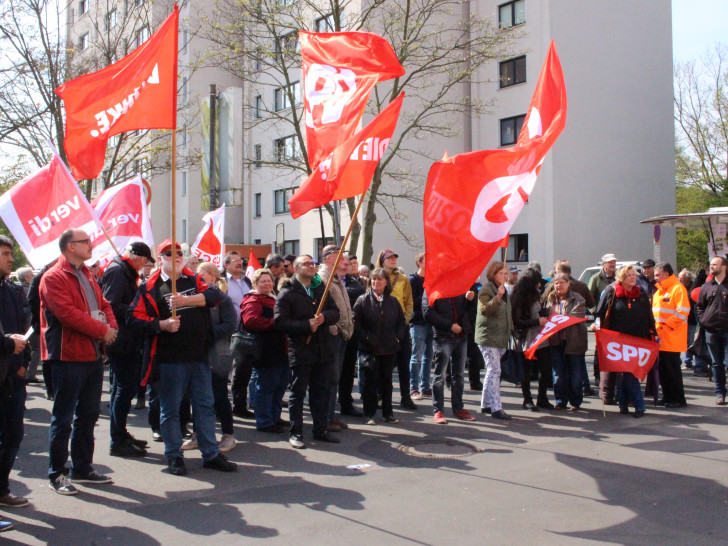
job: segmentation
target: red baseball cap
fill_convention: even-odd
[[[171,239],[167,239],[164,241],[158,246],[157,251],[157,255],[161,255],[164,251],[168,249],[172,246],[172,242]],[[181,250],[180,244],[177,242],[175,242],[175,248],[179,250]]]

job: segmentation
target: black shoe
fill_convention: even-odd
[[[400,403],[400,407],[404,409],[411,410],[417,410],[417,407],[415,403],[414,403],[409,395],[405,396],[407,397],[403,397]]]
[[[169,458],[168,463],[168,470],[170,474],[178,476],[183,476],[187,474],[187,470],[184,461],[183,457],[173,457],[175,456]]]
[[[510,420],[511,416],[506,413],[503,409],[492,412],[491,417],[502,420]]]
[[[634,414],[634,418],[640,418],[644,416],[645,412],[645,410],[636,410]]]
[[[185,427],[181,429],[181,435],[183,439],[184,440],[188,440],[192,438],[193,434],[190,430]]]
[[[333,443],[337,444],[340,443],[340,439],[327,432],[324,433],[318,435],[314,435],[314,439],[318,441],[329,443]]]
[[[153,430],[152,437],[153,441],[158,442],[162,442],[163,440],[163,438],[160,431],[158,430]]]
[[[595,396],[595,392],[592,388],[588,387],[583,389],[583,396]]]
[[[255,418],[255,414],[251,411],[246,408],[238,408],[233,410],[233,415],[241,418],[248,419],[253,419]]]
[[[483,389],[483,384],[481,383],[470,383],[470,390],[477,391],[482,391]]]
[[[665,406],[666,404],[666,402],[664,398],[660,398],[656,403],[657,406]]]
[[[620,414],[625,415],[629,415],[630,413],[628,409],[626,408],[620,408]]]
[[[543,409],[553,410],[555,406],[548,401],[541,401],[537,403],[537,407]]]
[[[203,463],[203,467],[205,468],[217,470],[223,472],[237,472],[237,464],[228,460],[225,456],[219,453],[216,457],[210,460]]]
[[[69,479],[73,482],[81,483],[100,484],[108,484],[113,482],[112,478],[108,476],[100,474],[97,471],[93,470],[88,473],[89,474],[81,475],[73,474],[73,472],[69,475]]]
[[[605,406],[610,406],[617,405],[617,401],[616,400],[612,398],[613,399],[604,400],[603,402]]]
[[[279,433],[282,431],[281,427],[280,427],[275,424],[269,426],[256,429],[260,432],[269,433]]]
[[[290,421],[280,419],[276,421],[275,424],[276,425],[280,427],[289,427],[290,425]]]
[[[687,407],[687,403],[685,402],[669,402],[665,404],[666,409],[667,408],[683,408]]]
[[[127,440],[137,447],[144,449],[148,446],[148,442],[144,440],[138,439],[137,439],[129,433],[127,433],[126,438],[127,436]]]
[[[538,411],[538,408],[534,405],[532,401],[524,401],[522,405],[524,409],[526,409],[532,411]]]
[[[695,377],[709,377],[709,375],[708,371],[702,370],[696,370],[692,372]]]
[[[146,407],[146,400],[143,398],[139,398],[141,399],[137,399],[136,404],[135,402],[134,408],[138,410],[147,408]]]
[[[480,410],[482,414],[491,414],[491,408],[489,407],[482,408],[481,406],[481,410]]]
[[[142,448],[137,446],[130,442],[124,442],[126,443],[116,445],[112,444],[109,452],[111,456],[124,457],[143,457],[147,455],[147,451]]]
[[[363,413],[352,405],[353,406],[343,406],[341,409],[340,413],[343,415],[354,417],[363,417],[364,415]]]

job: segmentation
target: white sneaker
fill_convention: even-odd
[[[190,439],[186,440],[182,443],[181,449],[184,450],[191,450],[198,449],[198,444],[197,440],[196,435],[194,432],[192,436]]]
[[[236,442],[233,434],[223,434],[221,440],[218,444],[218,447],[221,452],[228,452],[235,448]]]

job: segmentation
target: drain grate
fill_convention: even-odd
[[[469,457],[480,452],[476,447],[470,444],[454,440],[423,440],[399,445],[397,450],[410,456],[423,458],[438,459],[452,459]]]

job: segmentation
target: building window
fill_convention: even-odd
[[[180,95],[180,101],[182,105],[186,105],[188,101],[188,77],[184,77],[182,83]]]
[[[255,193],[254,196],[254,218],[258,218],[262,216],[262,194],[260,193]]]
[[[329,14],[315,20],[315,31],[320,33],[327,32],[334,32],[334,21],[333,14]]]
[[[322,252],[324,247],[330,244],[334,244],[334,240],[333,237],[327,237],[324,239],[320,238],[314,238],[313,243],[314,253],[314,257],[318,262],[322,261]]]
[[[300,253],[300,244],[299,240],[288,240],[284,242],[282,252],[283,255],[291,255],[298,256]]]
[[[256,47],[254,54],[254,70],[259,71],[263,69],[263,63],[264,53],[262,47]]]
[[[261,167],[262,165],[262,145],[260,144],[255,144],[254,149],[254,166],[256,169]]]
[[[179,29],[179,37],[180,53],[185,54],[187,53],[188,37],[188,33],[186,29]]]
[[[187,221],[186,219],[182,219],[182,241],[185,242],[187,241]]]
[[[149,165],[149,160],[145,157],[134,160],[134,166],[135,172],[140,174],[144,176],[148,173]]]
[[[514,0],[499,6],[499,20],[500,28],[503,29],[523,24],[525,23],[525,0]]]
[[[187,196],[187,172],[183,170],[180,174],[181,182],[181,196],[183,197]]]
[[[261,119],[262,117],[263,108],[264,108],[262,97],[261,95],[257,95],[255,98],[255,118],[257,119]]]
[[[501,146],[508,146],[516,143],[526,116],[521,115],[503,119],[500,120],[500,141]]]
[[[276,139],[274,143],[276,151],[276,160],[279,162],[285,162],[300,156],[300,150],[298,140],[295,134],[280,139]]]
[[[79,5],[79,16],[83,15],[84,14],[88,11],[89,7],[89,0],[80,0]]]
[[[284,189],[274,191],[274,214],[281,214],[290,212],[288,201],[292,196],[297,189],[297,187],[292,188]]]
[[[136,47],[138,47],[144,43],[151,36],[149,26],[145,25],[137,31],[136,36]]]
[[[89,46],[89,33],[83,33],[79,38],[79,50],[84,51],[82,50],[86,50]]]
[[[522,56],[499,63],[500,84],[500,88],[508,87],[517,84],[526,82],[526,56]]]
[[[276,57],[280,57],[282,55],[289,56],[300,52],[299,46],[298,35],[298,31],[292,31],[282,36],[277,40],[275,45],[276,49]]]
[[[117,13],[116,9],[113,9],[107,13],[105,21],[106,31],[113,29],[116,25],[117,21]]]
[[[260,245],[262,244],[262,240],[260,239],[254,239],[254,244],[256,245]]]
[[[528,244],[528,234],[513,234],[508,236],[508,244],[507,248],[501,250],[501,257],[506,259],[504,260],[508,262],[528,262],[529,258],[528,255],[529,251]]]
[[[186,146],[187,142],[187,125],[183,126],[181,130],[179,130],[179,142],[181,146]]]
[[[275,89],[274,96],[274,107],[276,112],[290,108],[290,95],[294,99],[294,104],[299,105],[302,103],[302,89],[300,83],[297,81],[290,84],[290,94],[285,87]]]

